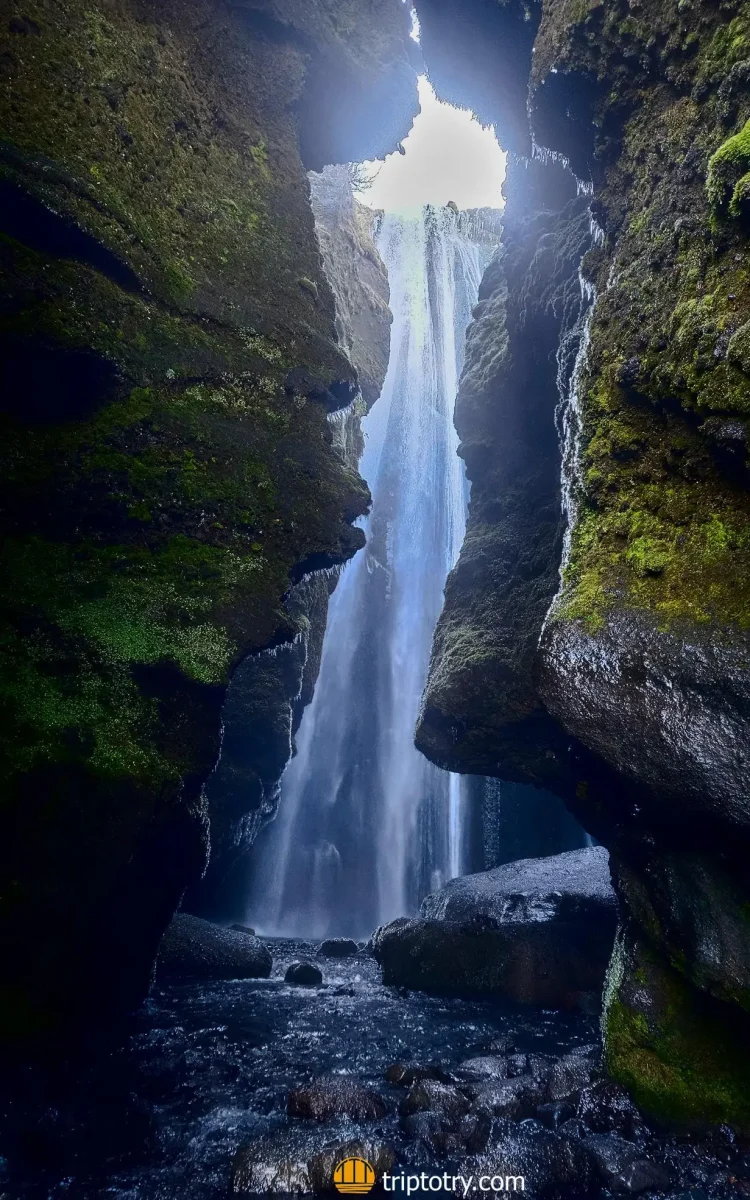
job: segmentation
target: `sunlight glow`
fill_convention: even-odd
[[[418,82],[421,110],[402,144],[404,153],[396,151],[383,161],[365,164],[378,177],[358,198],[370,207],[391,212],[403,212],[421,208],[424,204],[445,205],[451,200],[461,209],[503,206],[501,187],[506,172],[506,155],[499,146],[492,127],[484,128],[470,111],[456,108],[439,100],[426,76],[421,76]]]

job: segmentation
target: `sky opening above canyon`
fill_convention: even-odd
[[[394,152],[383,161],[363,164],[375,182],[358,196],[368,206],[390,212],[407,212],[420,209],[426,204],[445,205],[451,200],[461,209],[503,206],[501,187],[506,173],[506,155],[499,145],[492,127],[483,127],[470,110],[456,108],[439,100],[426,76],[420,76],[418,83],[421,110],[402,144],[404,153]]]

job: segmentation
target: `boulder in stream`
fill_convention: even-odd
[[[340,1076],[320,1077],[306,1085],[292,1090],[288,1095],[287,1111],[290,1116],[317,1121],[327,1121],[335,1117],[343,1116],[359,1122],[382,1119],[388,1111],[388,1106],[381,1095],[350,1077]]]
[[[284,977],[286,982],[298,986],[318,986],[322,984],[323,978],[321,970],[312,962],[305,960],[292,962],[287,969]]]
[[[305,1127],[278,1130],[239,1147],[232,1164],[231,1193],[275,1194],[324,1193],[333,1191],[333,1176],[336,1165],[346,1158],[362,1158],[373,1167],[378,1182],[382,1181],[383,1174],[392,1170],[396,1160],[395,1153],[386,1143],[367,1137],[347,1141],[333,1140],[322,1131]]]
[[[398,920],[380,928],[373,937],[373,953],[382,968],[384,984],[464,996],[497,995],[519,1003],[570,1008],[601,992],[615,934],[617,907],[609,876],[607,851],[598,846],[546,858],[524,860],[455,880],[423,901],[420,918]]]
[[[191,915],[179,913],[174,916],[162,939],[156,965],[157,980],[172,977],[194,977],[210,979],[265,978],[271,974],[272,958],[266,946],[257,937],[227,929]]]
[[[359,951],[359,946],[354,940],[346,938],[333,938],[324,940],[320,945],[318,952],[326,957],[341,958],[355,956]]]

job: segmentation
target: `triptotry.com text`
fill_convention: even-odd
[[[383,1179],[384,1190],[388,1192],[401,1192],[409,1196],[414,1193],[430,1191],[435,1192],[448,1192],[459,1197],[466,1197],[473,1193],[499,1193],[522,1192],[526,1189],[524,1176],[498,1175],[461,1176],[447,1173],[436,1175],[423,1172],[419,1175],[402,1173],[398,1175],[384,1174]]]

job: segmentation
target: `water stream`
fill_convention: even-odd
[[[297,740],[297,754],[284,774],[278,818],[261,834],[255,851],[254,888],[247,918],[266,933],[284,936],[367,935],[381,922],[414,911],[422,895],[462,871],[462,780],[436,769],[413,748],[413,734],[446,576],[457,557],[465,529],[467,489],[453,422],[453,408],[463,357],[464,335],[492,247],[478,215],[428,207],[411,216],[385,214],[378,235],[378,247],[389,271],[393,316],[390,365],[382,395],[364,422],[366,448],[359,468],[373,491],[373,508],[366,522],[367,548],[344,570],[331,602],[321,669],[313,701],[304,716]]]

